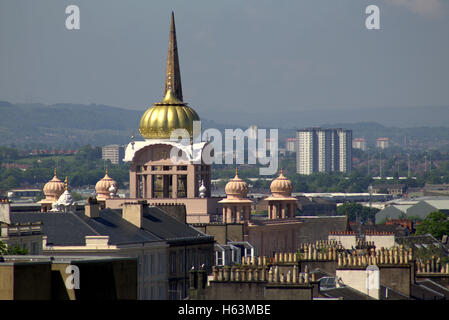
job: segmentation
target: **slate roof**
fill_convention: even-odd
[[[425,282],[416,282],[415,284],[411,284],[411,297],[412,297],[418,300],[445,300],[446,298],[444,294],[434,287],[432,288],[430,284]]]
[[[379,295],[380,300],[411,300],[413,299],[409,297],[381,284],[380,286],[380,290]]]
[[[430,234],[423,235],[417,235],[405,237],[398,237],[395,239],[396,243],[404,245],[406,248],[413,247],[414,250],[425,250],[431,252],[436,255],[441,256],[449,256],[449,247],[443,244]]]
[[[213,238],[190,226],[186,224],[180,222],[174,218],[164,213],[160,208],[148,206],[150,207],[144,207],[142,227],[143,229],[160,238],[169,241],[178,241],[187,238],[191,239],[192,238],[204,239],[205,238]]]
[[[47,243],[59,246],[85,246],[85,236],[93,236],[98,235],[105,236],[109,236],[109,244],[114,245],[123,245],[135,243],[150,242],[172,242],[189,240],[189,242],[196,241],[213,241],[213,237],[208,236],[192,227],[179,221],[168,215],[158,208],[154,207],[145,207],[143,215],[142,228],[139,228],[122,218],[122,209],[113,210],[109,209],[100,211],[99,217],[91,218],[85,216],[84,211],[77,211],[76,213],[48,212],[11,212],[10,216],[12,223],[27,222],[35,222],[42,221],[42,226],[43,234],[47,236]]]
[[[100,211],[100,216],[96,218],[89,218],[82,212],[76,214],[82,222],[92,229],[96,231],[98,235],[109,236],[109,244],[116,245],[120,245],[144,242],[153,242],[162,241],[164,240],[135,226],[129,222],[122,218],[121,210],[115,210],[108,209]]]
[[[436,292],[444,296],[445,300],[449,300],[449,289],[434,281],[430,279],[424,279],[416,282],[416,283]]]
[[[372,300],[372,298],[358,291],[350,287],[346,286],[346,287],[335,288],[329,289],[320,287],[321,289],[320,293],[324,296],[330,298],[341,298],[345,300]],[[380,300],[410,300],[410,298],[392,289],[381,284],[380,287]],[[335,274],[333,275],[323,271],[318,268],[310,272],[315,274],[317,280],[321,280],[319,279],[330,277],[335,278]]]
[[[30,223],[41,221],[42,223],[42,233],[47,236],[47,243],[49,244],[65,246],[72,246],[85,245],[85,236],[94,236],[99,234],[87,225],[74,213],[38,212],[11,212],[10,215],[11,223],[19,223],[32,222]]]
[[[321,291],[321,295],[322,295],[329,298],[339,298],[345,300],[375,300],[375,299],[363,293],[348,286],[344,286],[336,288],[323,290]]]

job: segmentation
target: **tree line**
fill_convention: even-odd
[[[1,163],[5,163],[7,158],[9,163],[21,163],[29,166],[25,171],[18,168],[10,168],[0,167],[0,189],[4,193],[10,189],[20,187],[41,187],[53,177],[55,167],[57,170],[57,176],[63,181],[67,175],[70,187],[77,187],[93,185],[105,175],[106,166],[108,167],[109,175],[118,182],[119,188],[123,188],[129,179],[129,168],[128,164],[113,165],[108,161],[101,160],[101,148],[87,145],[79,149],[78,153],[74,155],[60,156],[40,156],[24,157],[16,150],[3,147],[0,148],[0,159]]]

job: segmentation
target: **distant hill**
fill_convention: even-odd
[[[75,148],[88,144],[99,146],[110,144],[128,144],[133,133],[139,140],[138,125],[144,110],[133,110],[94,104],[89,105],[65,104],[44,105],[40,104],[13,104],[0,100],[0,145],[33,148],[43,148],[52,147]],[[370,145],[374,145],[375,139],[379,137],[389,137],[395,145],[411,144],[417,147],[421,145],[433,146],[449,145],[449,108],[421,109],[409,117],[400,110],[407,121],[419,121],[414,119],[422,117],[421,126],[415,125],[409,128],[400,127],[404,119],[398,119],[398,109],[390,110],[389,115],[380,115],[387,122],[398,122],[397,126],[385,124],[375,120],[379,118],[371,117],[369,122],[358,119],[365,113],[374,111],[366,111],[345,119],[343,115],[332,119],[329,115],[311,112],[297,116],[293,114],[283,120],[285,121],[278,124],[280,144],[283,145],[283,140],[288,137],[294,137],[296,129],[313,126],[319,126],[331,128],[341,127],[353,130],[353,137],[365,137]],[[245,121],[240,117],[234,121],[226,117],[217,115],[214,119],[219,119],[220,123],[202,118],[202,128],[216,128],[220,130],[239,127],[245,130],[251,124],[258,124],[260,128],[277,128],[273,125],[278,119],[273,116],[271,125],[265,121],[258,121],[264,114],[254,114],[252,119]],[[433,126],[429,124],[432,117],[437,117],[442,116]],[[236,123],[230,126],[225,123]],[[428,116],[424,116],[426,109]],[[441,122],[446,124],[437,126]],[[289,124],[296,123],[294,127]]]
[[[240,126],[251,124],[274,128],[278,127],[286,129],[298,129],[306,127],[322,126],[328,123],[349,123],[374,122],[387,127],[409,128],[414,127],[449,127],[449,106],[428,106],[424,107],[404,107],[357,109],[343,109],[337,108],[300,110],[300,108],[293,110],[279,112],[276,107],[269,111],[258,110],[257,112],[243,108],[238,111],[238,118],[231,112],[225,108],[221,110],[213,110],[214,119],[219,119],[223,123],[234,123]],[[211,118],[212,111],[207,116]]]
[[[100,105],[86,105],[64,104],[47,105],[37,104],[12,104],[5,102],[0,102],[0,127],[1,145],[8,145],[27,146],[51,145],[55,146],[82,145],[89,144],[100,145],[112,143],[127,143],[133,131],[137,130],[142,111],[128,110]]]
[[[34,148],[47,147],[52,146],[57,147],[74,148],[88,144],[99,146],[110,144],[127,144],[130,140],[131,134],[135,135],[136,139],[140,139],[138,128],[140,119],[144,111],[125,109],[101,105],[56,104],[52,105],[34,104],[13,104],[0,100],[0,145]],[[203,127],[209,127],[224,128],[224,126],[203,119]]]

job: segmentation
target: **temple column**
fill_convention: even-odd
[[[152,174],[147,174],[145,177],[146,183],[146,187],[145,198],[152,198]]]
[[[195,192],[196,194],[195,185],[196,176],[195,169],[195,165],[190,164],[188,165],[187,166],[187,184],[186,186],[187,190],[186,195],[187,193],[187,198],[195,198]]]
[[[232,210],[230,206],[228,204],[226,207],[227,215],[226,213],[227,218],[226,219],[226,223],[231,223],[232,221]]]
[[[137,198],[137,179],[136,174],[135,167],[133,164],[130,169],[130,182],[129,187],[130,185],[130,198]]]
[[[285,219],[286,215],[286,206],[282,201],[280,204],[281,218],[284,219]]]
[[[179,177],[175,174],[173,175],[172,176],[172,198],[176,198],[175,199],[177,198],[178,181],[177,177]]]

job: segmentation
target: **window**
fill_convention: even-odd
[[[205,258],[205,266],[208,267],[211,265],[210,261],[210,257],[209,252],[206,248],[206,250],[204,250]]]
[[[172,282],[170,283],[169,296],[169,300],[176,300],[178,295],[177,288],[177,284],[176,282]]]
[[[144,274],[147,275],[148,275],[148,270],[149,266],[148,259],[148,255],[145,255],[144,258]]]
[[[201,266],[204,262],[204,254],[202,249],[198,249],[198,264],[197,262],[198,267],[202,267]]]
[[[190,270],[192,266],[190,254],[190,249],[186,249],[186,265],[189,270]]]
[[[149,260],[150,267],[149,265],[150,270],[150,274],[153,275],[154,275],[156,270],[155,271],[154,262],[154,258],[155,258],[154,254],[151,254],[149,258],[150,262]]]
[[[143,198],[144,196],[144,191],[143,193],[144,187],[144,179],[142,175],[138,175],[138,198]]]
[[[179,296],[179,299],[183,299],[185,298],[184,293],[184,284],[181,280],[181,282],[179,282],[179,288],[178,292]]]
[[[31,249],[31,254],[36,255],[39,253],[38,250],[38,243],[34,242],[32,242]]]
[[[141,273],[141,268],[142,270],[141,263],[141,259],[142,261],[141,256],[139,256],[138,259],[137,263],[138,265],[138,275],[142,274]]]
[[[176,254],[175,252],[171,252],[169,257],[170,273],[176,273]]]
[[[159,267],[159,274],[165,273],[164,272],[164,254],[162,253],[158,253]]]
[[[164,298],[164,296],[163,287],[158,287],[159,299],[159,300],[163,300]]]
[[[177,175],[177,194],[178,198],[183,198],[187,197],[187,175]]]
[[[221,251],[216,251],[216,265],[218,266],[222,266],[223,264],[223,252]]]
[[[194,249],[192,249],[192,258],[191,262],[192,266],[196,268],[197,267],[196,260],[196,250]]]
[[[180,250],[179,253],[179,270],[180,272],[184,272],[185,271],[184,262],[184,250]]]

